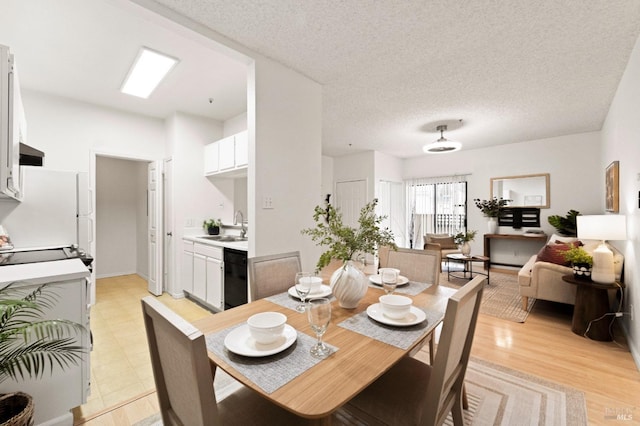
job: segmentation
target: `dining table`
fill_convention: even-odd
[[[413,306],[424,312],[425,320],[418,324],[407,327],[391,325],[374,320],[367,313],[367,309],[378,303],[378,298],[385,293],[381,287],[370,281],[366,294],[355,309],[340,308],[338,301],[332,298],[332,314],[329,326],[322,340],[333,349],[333,353],[325,359],[314,359],[307,349],[316,342],[316,336],[309,324],[306,313],[295,312],[295,305],[300,302],[287,293],[250,302],[192,322],[206,337],[209,360],[237,380],[273,403],[286,409],[305,419],[311,424],[330,425],[332,420],[332,414],[388,370],[403,357],[420,347],[442,321],[448,299],[456,291],[446,287],[410,282],[407,286],[397,287],[397,293],[406,295],[412,299]],[[251,315],[268,311],[281,312],[287,316],[287,323],[297,334],[297,341],[288,349],[280,353],[262,357],[242,356],[228,350],[224,343],[229,334],[244,326]]]

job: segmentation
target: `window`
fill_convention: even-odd
[[[407,240],[411,248],[422,248],[424,244],[423,237],[426,233],[442,233],[451,235],[466,230],[466,211],[467,189],[466,176],[453,176],[449,177],[427,178],[404,181],[407,193],[407,213],[408,219]]]

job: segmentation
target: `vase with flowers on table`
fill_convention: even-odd
[[[497,234],[498,224],[497,219],[500,213],[500,209],[506,206],[511,200],[495,197],[488,200],[474,199],[474,202],[477,208],[481,211],[484,216],[488,218],[488,234]]]
[[[334,206],[327,202],[325,207],[315,206],[313,218],[316,223],[314,228],[302,229],[302,233],[310,236],[317,245],[328,246],[327,250],[321,254],[316,266],[317,272],[328,266],[335,258],[343,264],[331,275],[330,286],[333,294],[342,308],[354,309],[367,292],[368,280],[365,274],[355,263],[353,259],[367,254],[374,255],[378,247],[387,246],[397,249],[392,232],[387,228],[382,227],[381,222],[386,218],[375,215],[376,198],[361,209],[358,221],[358,227],[350,227],[343,223],[341,214]]]

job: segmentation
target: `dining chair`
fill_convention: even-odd
[[[441,255],[439,250],[423,250],[404,248],[399,248],[396,250],[388,250],[384,267],[395,268],[401,270],[400,274],[412,281],[439,285]]]
[[[403,357],[400,361],[342,408],[346,413],[363,421],[367,424],[420,425],[426,426],[442,425],[451,411],[454,425],[464,425],[462,404],[464,379],[468,363],[484,285],[486,277],[477,276],[453,294],[447,304],[440,341],[433,366],[411,357]]]
[[[295,284],[295,279],[296,273],[301,272],[301,263],[299,251],[287,253],[268,255],[250,258],[247,260],[250,292],[252,301],[271,296],[286,291]]]
[[[216,367],[208,358],[204,334],[151,295],[142,299],[142,309],[153,371],[163,424],[167,426],[190,425],[196,426],[261,424],[266,418],[277,424],[295,425],[301,423],[302,419],[266,400],[252,390],[244,386],[221,401],[216,401],[213,383]]]

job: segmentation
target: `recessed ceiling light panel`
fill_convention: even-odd
[[[121,88],[121,92],[142,98],[148,98],[158,85],[178,62],[178,59],[169,56],[145,47],[143,47],[140,51]]]

